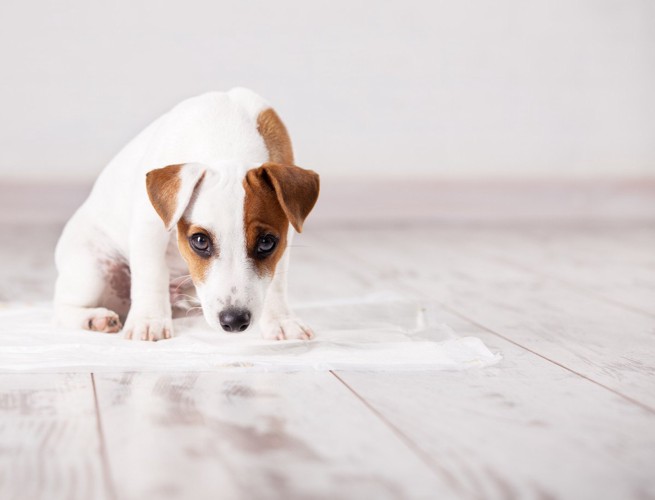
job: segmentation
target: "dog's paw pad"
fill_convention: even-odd
[[[89,330],[107,333],[116,333],[120,331],[122,327],[119,317],[116,313],[107,310],[98,313],[89,318],[87,326]]]

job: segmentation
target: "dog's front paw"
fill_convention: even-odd
[[[128,317],[123,333],[123,338],[130,340],[143,340],[156,341],[171,338],[173,333],[172,322],[171,318],[165,318],[141,317],[132,319]]]
[[[279,319],[262,321],[261,328],[263,337],[267,339],[276,340],[294,339],[309,340],[315,336],[313,331],[298,318],[294,317],[288,317]]]

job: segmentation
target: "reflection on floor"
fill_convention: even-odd
[[[378,373],[354,372],[306,373],[204,373],[0,374],[0,499],[183,498],[653,498],[655,489],[655,228],[644,223],[602,226],[427,224],[391,229],[315,228],[295,241],[290,279],[291,302],[351,297],[386,290],[438,305],[446,321],[461,335],[476,335],[505,358],[497,366],[464,372]],[[52,249],[60,227],[55,224],[3,224],[0,239],[0,301],[40,301],[50,297],[53,280]]]

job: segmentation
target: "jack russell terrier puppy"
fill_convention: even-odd
[[[288,309],[286,286],[292,228],[299,233],[319,194],[319,177],[315,172],[295,166],[291,144],[285,125],[266,101],[248,89],[237,88],[225,93],[213,92],[185,100],[151,124],[123,148],[99,176],[88,198],[65,226],[54,255],[58,272],[54,298],[56,322],[63,326],[112,333],[122,330],[125,338],[157,341],[173,336],[172,320],[173,310],[201,309],[209,325],[230,332],[242,332],[258,320],[265,339],[310,339],[314,333]]]

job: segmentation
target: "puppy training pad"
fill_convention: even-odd
[[[0,304],[0,371],[8,372],[17,371],[181,371],[242,370],[276,371],[323,370],[458,370],[491,365],[500,360],[500,355],[490,352],[482,341],[473,337],[458,337],[446,324],[439,322],[437,308],[406,301],[378,297],[350,301],[298,305],[293,309],[316,333],[316,339],[309,341],[295,340],[279,341],[263,340],[257,329],[239,334],[230,334],[210,329],[202,316],[174,319],[175,338],[158,342],[132,341],[124,340],[120,335],[52,327],[52,305]]]

